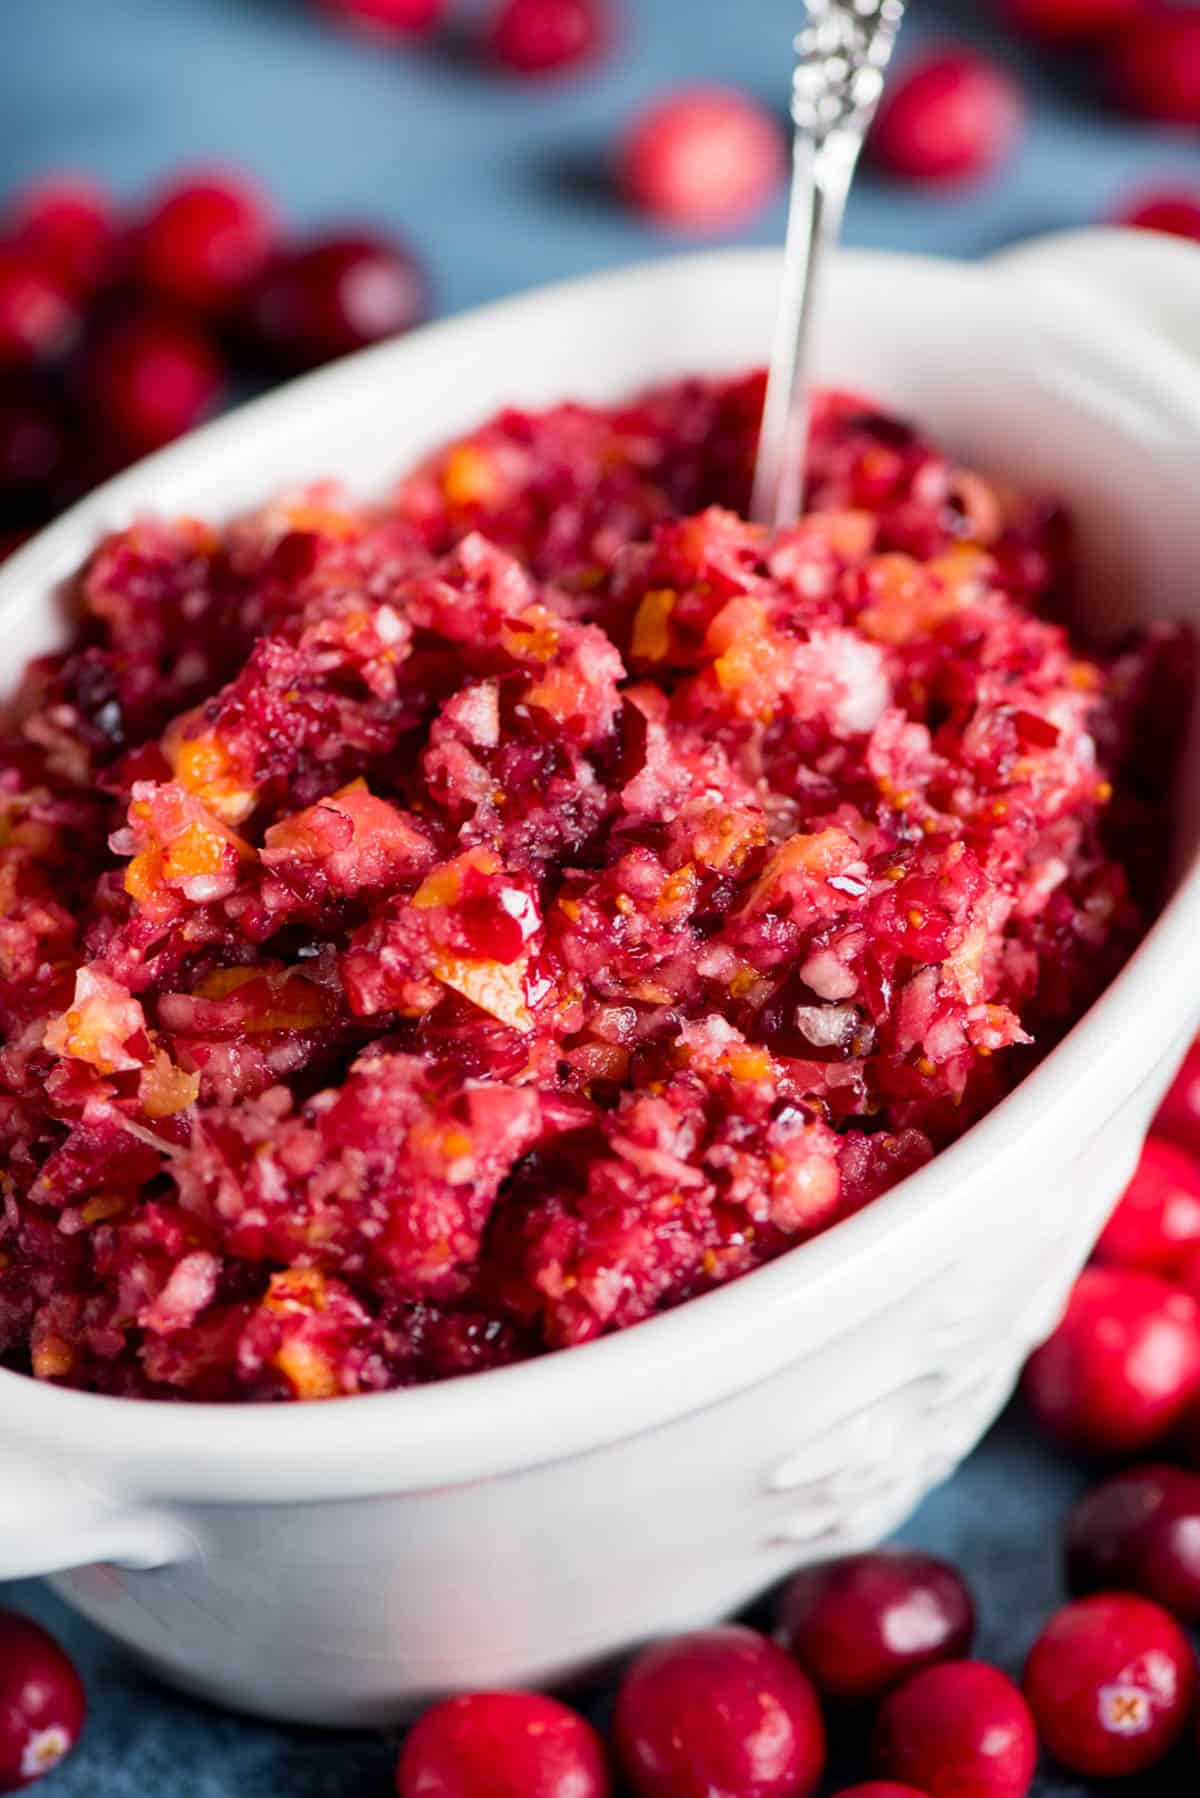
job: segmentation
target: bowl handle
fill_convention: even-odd
[[[141,1571],[185,1559],[197,1552],[189,1534],[169,1512],[150,1506],[126,1503],[62,1470],[0,1450],[0,1581],[44,1575],[102,1561]]]
[[[991,259],[999,269],[1038,280],[1047,279],[1074,292],[1076,304],[1108,303],[1135,315],[1139,322],[1192,359],[1200,362],[1200,248],[1181,239],[1146,230],[1098,228],[1056,234],[1013,247]]]

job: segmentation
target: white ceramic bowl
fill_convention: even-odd
[[[873,1207],[744,1281],[622,1335],[540,1362],[427,1389],[309,1407],[166,1406],[76,1394],[0,1373],[0,1577],[57,1571],[62,1595],[173,1682],[237,1708],[313,1723],[380,1723],[447,1689],[560,1679],[654,1634],[721,1617],[807,1558],[877,1541],[968,1451],[1007,1398],[1026,1352],[1052,1326],[1069,1284],[1134,1161],[1140,1137],[1200,1015],[1200,875],[1192,871],[1200,797],[1196,740],[1179,810],[1179,883],[1171,904],[1123,975],[1047,1063],[966,1138]],[[821,373],[912,414],[978,464],[1063,493],[1083,524],[1091,601],[1101,624],[1200,611],[1200,510],[1194,489],[1200,428],[1200,253],[1165,241],[1103,234],[1050,242],[977,268],[872,254],[844,256],[829,287]],[[779,263],[773,255],[721,252],[607,276],[513,301],[357,358],[260,402],[116,480],[42,535],[0,573],[8,674],[58,636],[54,590],[104,532],[146,508],[228,516],[297,478],[334,472],[366,492],[505,401],[537,405],[569,395],[604,401],[681,371],[734,371],[765,357]]]

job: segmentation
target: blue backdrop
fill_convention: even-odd
[[[623,0],[630,22],[621,55],[582,81],[536,88],[499,81],[472,66],[461,41],[404,55],[335,34],[312,17],[301,0],[5,0],[0,12],[0,191],[48,167],[89,167],[131,199],[182,160],[227,160],[258,172],[296,226],[349,217],[389,225],[409,236],[431,266],[440,311],[456,310],[542,281],[661,252],[671,240],[626,214],[604,188],[605,155],[623,118],[664,85],[703,77],[738,83],[783,106],[799,0]],[[1086,66],[1064,57],[1033,59],[979,22],[977,0],[915,0],[907,43],[935,34],[990,40],[1023,72],[1036,111],[1024,152],[1000,182],[962,196],[926,195],[864,178],[853,197],[847,233],[853,242],[978,256],[1025,235],[1101,217],[1134,188],[1174,177],[1200,184],[1200,146],[1195,138],[1135,125],[1107,112]],[[45,1788],[61,1798],[387,1798],[395,1746],[376,1738],[305,1735],[228,1718],[148,1685],[107,1645],[34,1587],[10,1595],[51,1623],[80,1658],[93,1709],[85,1744]],[[1079,1477],[1045,1453],[1010,1419],[905,1531],[905,1539],[963,1560],[982,1603],[982,1651],[1016,1672],[1041,1619],[1059,1598],[1056,1532]],[[745,238],[770,243],[782,234],[782,200]],[[1042,1794],[1083,1794],[1088,1786],[1047,1776]],[[1168,1769],[1159,1785],[1164,1794],[1183,1791],[1185,1775]]]

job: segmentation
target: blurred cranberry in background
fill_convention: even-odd
[[[1184,1619],[1200,1620],[1200,1476],[1166,1464],[1147,1464],[1124,1470],[1083,1497],[1072,1510],[1064,1533],[1067,1582],[1072,1593],[1084,1594],[1121,1588],[1149,1597]]]
[[[511,72],[531,76],[546,75],[572,68],[593,59],[613,39],[614,25],[607,0],[500,0],[486,27],[485,40],[492,61]]]
[[[1095,1257],[1100,1263],[1139,1268],[1173,1278],[1194,1249],[1200,1247],[1200,1163],[1182,1148],[1163,1138],[1151,1136],[1146,1142],[1134,1174],[1097,1243]]]
[[[30,251],[72,291],[85,296],[105,284],[115,272],[121,233],[113,202],[102,186],[84,174],[61,174],[35,180],[17,192],[10,204],[9,213],[17,245]]]
[[[338,22],[380,37],[401,39],[428,33],[439,23],[446,9],[446,0],[316,0],[322,11]]]
[[[1154,1129],[1180,1143],[1195,1154],[1200,1154],[1200,1042],[1192,1045],[1155,1118]]]
[[[81,316],[75,298],[59,276],[36,255],[23,247],[0,247],[0,369],[27,366],[49,359],[67,349],[78,331]]]
[[[1200,240],[1200,190],[1164,189],[1154,192],[1147,192],[1127,202],[1114,213],[1112,223],[1120,225],[1156,231],[1188,239]]]
[[[10,379],[0,386],[0,518],[35,516],[52,501],[63,480],[70,456],[70,436],[64,405],[52,386],[30,379]]]
[[[1022,1390],[1035,1417],[1049,1433],[1070,1446],[1101,1456],[1134,1455],[1150,1447],[1181,1418],[1200,1388],[1200,1306],[1192,1296],[1154,1276],[1134,1270],[1092,1266],[1078,1278],[1060,1326],[1026,1363]]]
[[[981,54],[965,49],[931,51],[902,69],[885,92],[869,142],[874,164],[891,175],[919,182],[964,182],[979,179],[997,169],[1014,151],[1025,128],[1025,105],[1019,85],[1003,68]]]
[[[1149,0],[999,0],[999,9],[1002,17],[1016,28],[1049,43],[1070,43],[1097,38],[1113,28],[1139,16],[1147,10]]]
[[[786,174],[786,157],[780,127],[771,112],[750,97],[733,90],[710,86],[683,90],[652,103],[633,122],[619,147],[618,166],[622,188],[634,205],[661,223],[691,231],[715,231],[740,225],[760,212],[772,200]]]
[[[208,171],[182,174],[167,185],[150,206],[137,238],[136,270],[141,284],[152,294],[202,316],[219,317],[229,311],[252,279],[265,267],[274,234],[274,215],[265,197],[245,176]]]
[[[83,399],[131,458],[162,446],[202,420],[217,404],[225,378],[220,358],[209,337],[190,323],[167,312],[142,306],[103,323],[85,348],[80,379]]]
[[[1111,84],[1119,100],[1134,112],[1151,119],[1191,126],[1200,125],[1200,9],[1193,7],[1170,9],[1159,6],[1117,32],[1108,50]]]
[[[358,233],[321,238],[273,258],[246,298],[246,323],[253,346],[272,364],[292,371],[313,367],[414,327],[429,315],[429,286],[424,270],[406,246],[381,235]]]

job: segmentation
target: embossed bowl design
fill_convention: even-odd
[[[1040,1069],[962,1141],[872,1207],[746,1280],[624,1334],[542,1361],[436,1387],[310,1407],[164,1406],[71,1393],[0,1371],[0,1576],[56,1572],[62,1594],[171,1681],[234,1707],[311,1723],[380,1723],[449,1688],[557,1680],[595,1667],[648,1636],[725,1615],[806,1558],[878,1540],[968,1451],[1004,1403],[1027,1351],[1046,1331],[1134,1161],[1142,1133],[1200,1016],[1199,741],[1178,800],[1175,896],[1125,972]],[[1200,418],[1200,252],[1166,240],[1107,233],[1051,241],[980,267],[876,255],[845,255],[830,272],[821,373],[913,415],[978,464],[1062,492],[1081,522],[1088,600],[1100,626],[1200,610],[1200,511],[1194,489]],[[734,371],[766,356],[779,263],[774,254],[736,252],[685,258],[525,297],[348,361],[226,419],[101,489],[0,571],[9,671],[56,640],[55,589],[104,532],[146,508],[229,516],[296,478],[332,472],[367,493],[429,446],[509,401],[539,406],[569,394],[602,401],[686,370]]]

